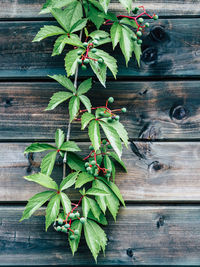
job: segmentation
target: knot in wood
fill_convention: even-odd
[[[157,42],[163,42],[167,39],[167,35],[165,30],[163,26],[154,26],[150,31],[150,35],[153,40]]]
[[[141,60],[147,64],[150,63],[152,64],[153,63],[157,60],[158,56],[158,49],[155,47],[148,47],[150,48],[146,48],[143,52],[142,55]]]
[[[177,106],[173,108],[172,109],[170,113],[171,113],[171,118],[174,119],[178,120],[182,120],[187,117],[188,113],[187,109],[184,107],[180,105],[178,106]]]
[[[162,216],[161,215],[157,222],[157,228],[161,228],[159,227],[164,226],[164,217]]]
[[[159,161],[155,161],[151,163],[148,167],[150,171],[155,171],[156,172],[161,170],[162,168],[163,170],[164,165],[163,167],[163,163],[162,165]]]
[[[126,254],[130,257],[133,257],[133,249],[129,248],[128,248],[126,252],[128,253]]]

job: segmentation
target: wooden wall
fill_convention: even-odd
[[[199,0],[145,0],[141,1],[150,12],[155,11],[162,18],[157,22],[153,22],[149,33],[144,39],[141,69],[137,68],[134,58],[126,70],[123,58],[116,51],[115,55],[119,60],[119,78],[116,82],[110,77],[106,90],[96,81],[91,97],[94,104],[98,104],[112,95],[116,100],[114,106],[125,106],[128,110],[128,114],[120,116],[127,127],[130,137],[129,150],[124,150],[124,159],[128,168],[128,174],[119,172],[116,179],[127,204],[127,208],[121,208],[116,224],[110,218],[109,226],[105,228],[109,238],[106,256],[100,255],[98,265],[200,265],[200,117],[200,4]],[[50,58],[54,38],[38,43],[31,42],[40,27],[44,24],[55,24],[51,17],[37,15],[44,0],[1,0],[0,5],[0,149],[0,265],[93,265],[94,262],[84,242],[82,242],[78,253],[72,257],[66,241],[66,236],[55,232],[52,228],[45,234],[44,227],[43,209],[39,210],[30,220],[18,223],[27,199],[43,188],[24,180],[22,177],[39,170],[38,165],[41,159],[39,155],[33,155],[33,160],[23,155],[24,148],[30,143],[37,140],[52,142],[55,130],[59,127],[66,131],[65,104],[52,112],[44,112],[50,96],[62,87],[46,78],[48,74],[64,73],[63,64],[63,56]],[[79,141],[84,155],[88,145],[86,132],[79,132],[79,125],[75,124],[72,129],[72,139]],[[53,175],[59,180],[61,175],[61,167],[58,161]],[[77,200],[77,192],[69,191],[70,198]],[[119,5],[112,1],[112,8],[119,12]],[[81,73],[82,78],[87,74]]]

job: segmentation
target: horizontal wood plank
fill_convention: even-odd
[[[153,2],[150,0],[144,0],[142,1],[136,1],[138,2],[132,6],[138,5],[136,6],[144,5],[147,10],[152,13],[155,12],[162,16],[184,16],[182,15],[193,16],[200,15],[200,5],[198,0],[189,1],[187,0],[182,1],[174,0],[157,0]],[[40,8],[45,1],[46,0],[2,0],[1,4],[0,15],[0,19],[15,18],[33,18],[50,17],[49,14],[39,15]],[[125,13],[125,11],[122,7],[117,0],[113,0],[110,5],[110,9],[115,12],[119,14]]]
[[[200,258],[200,215],[200,206],[181,205],[173,206],[157,206],[153,205],[141,206],[136,206],[121,207],[116,224],[111,219],[108,226],[105,229],[109,239],[105,258],[101,253],[98,259],[98,265],[114,265],[118,266],[133,265],[188,265],[190,266],[195,265],[199,266]],[[77,252],[73,258],[66,241],[66,234],[56,233],[51,227],[47,233],[44,231],[44,213],[42,210],[35,213],[33,217],[27,221],[19,223],[23,208],[15,206],[16,207],[0,207],[0,242],[1,250],[0,257],[1,265],[43,265],[47,266],[52,265],[85,265],[89,266],[95,264],[93,259],[83,239]]]
[[[155,139],[173,140],[188,139],[200,139],[200,96],[200,81],[172,81],[166,82],[162,81],[160,82],[109,82],[106,89],[98,83],[94,83],[93,89],[88,93],[94,106],[99,106],[105,103],[107,98],[112,95],[115,99],[115,103],[109,106],[114,109],[124,107],[129,111],[125,114],[120,114],[122,123],[124,123],[131,139],[146,139],[150,140]],[[42,140],[53,139],[56,128],[61,128],[66,132],[68,118],[66,116],[66,104],[61,105],[53,111],[44,112],[44,110],[47,106],[50,98],[54,93],[65,89],[57,83],[7,83],[1,82],[0,87],[0,140]],[[88,139],[87,131],[80,131],[80,122],[75,122],[72,127],[71,139],[82,140]]]
[[[136,77],[187,77],[194,77],[200,75],[200,65],[199,48],[200,42],[199,27],[200,19],[182,19],[178,20],[173,19],[169,20],[159,20],[159,22],[153,22],[150,30],[151,34],[144,36],[142,62],[140,70],[133,57],[127,69],[125,65],[124,59],[119,51],[115,49],[114,56],[117,58],[119,67],[119,76],[128,77],[132,79]],[[48,25],[55,22],[29,22],[0,22],[0,58],[1,62],[0,69],[0,78],[43,78],[48,75],[65,73],[63,56],[51,57],[54,38],[47,39],[39,43],[32,43],[33,38],[37,32],[44,24]],[[88,76],[92,73],[89,69],[87,72],[81,71],[80,76]],[[111,45],[106,45],[108,52],[112,50]]]
[[[137,142],[130,145],[129,149],[124,149],[123,159],[128,169],[128,173],[124,173],[122,169],[118,168],[116,182],[120,189],[126,201],[156,201],[160,202],[165,201],[169,202],[176,201],[200,201],[200,167],[199,163],[200,151],[200,142],[182,142],[178,143],[172,142],[165,143],[154,142],[156,143],[146,142]],[[44,190],[44,188],[33,183],[23,179],[23,176],[32,174],[40,171],[39,166],[41,158],[45,154],[35,153],[30,157],[23,155],[24,148],[29,144],[17,143],[2,143],[0,147],[0,201],[4,202],[11,201],[25,201],[32,196],[37,193]],[[62,162],[58,158],[53,176],[58,183],[61,181],[62,173]],[[80,196],[77,190],[71,189],[67,191],[71,199],[79,199]],[[80,155],[87,156],[89,143],[80,144],[82,151]]]

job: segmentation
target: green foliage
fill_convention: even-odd
[[[106,78],[108,69],[116,79],[118,68],[116,59],[105,50],[105,44],[111,43],[114,49],[119,45],[127,65],[134,54],[139,66],[140,65],[141,47],[144,29],[149,27],[149,22],[145,23],[141,15],[136,15],[142,7],[137,7],[132,11],[132,0],[118,0],[131,15],[127,16],[121,15],[117,16],[109,11],[110,0],[46,0],[41,10],[41,14],[51,13],[57,21],[57,25],[43,25],[32,42],[38,42],[48,37],[57,36],[53,47],[52,56],[60,55],[67,46],[67,52],[64,59],[64,64],[67,76],[63,75],[48,76],[65,88],[53,94],[45,111],[54,110],[59,104],[68,104],[69,124],[67,139],[62,129],[57,129],[55,136],[55,145],[40,143],[33,143],[26,148],[24,153],[46,152],[41,162],[41,172],[32,174],[23,178],[29,181],[34,182],[50,190],[37,194],[29,199],[22,216],[21,220],[28,219],[37,210],[47,202],[46,215],[46,231],[52,223],[55,230],[68,235],[69,244],[73,254],[77,251],[83,232],[87,244],[95,260],[102,249],[104,253],[107,242],[107,237],[100,225],[107,225],[106,212],[110,211],[115,221],[119,209],[120,203],[125,206],[124,199],[115,183],[116,175],[116,165],[120,166],[127,172],[126,166],[121,159],[123,144],[128,148],[128,134],[120,120],[120,116],[114,113],[117,111],[125,113],[127,111],[125,107],[113,110],[108,106],[113,104],[114,100],[112,96],[108,98],[104,106],[93,107],[89,98],[85,95],[92,87],[92,78],[86,79],[77,86],[77,75],[80,66],[83,71],[90,68],[104,87],[106,87]],[[79,146],[73,141],[69,141],[71,122],[80,122],[82,131],[88,128],[88,135],[91,142],[89,147],[90,153],[84,159],[76,153],[80,151]],[[63,178],[59,186],[51,177],[58,155],[68,166],[68,175],[65,174],[65,167]],[[77,204],[71,202],[65,190],[73,187],[78,188],[81,197]],[[112,24],[110,31],[100,27]],[[97,28],[90,33],[91,24]],[[75,75],[74,85],[69,77]],[[158,16],[154,14],[153,19],[157,20]],[[102,140],[102,136],[107,138]]]

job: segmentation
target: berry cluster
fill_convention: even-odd
[[[83,45],[85,47],[85,51],[84,52],[80,51],[77,52],[77,56],[78,55],[82,57],[78,59],[78,62],[81,66],[82,70],[87,70],[87,66],[85,65],[89,64],[89,60],[92,60],[98,62],[100,64],[101,64],[105,61],[101,58],[97,58],[99,59],[92,58],[88,56],[89,52],[96,53],[97,51],[98,50],[94,47],[97,46],[99,43],[99,37],[95,37],[93,41],[91,42],[84,42]]]
[[[61,217],[58,217],[56,221],[54,223],[54,229],[59,232],[68,233],[69,235],[70,240],[74,240],[78,238],[80,234],[78,229],[72,230],[71,227],[72,220],[77,219],[79,219],[82,224],[84,224],[86,221],[87,220],[83,217],[80,218],[80,214],[77,210],[77,212],[74,212],[74,209],[78,207],[82,198],[81,199],[78,204],[74,204],[75,206],[75,208],[68,214],[67,215],[66,219],[62,219]],[[68,221],[69,218],[69,223]]]

